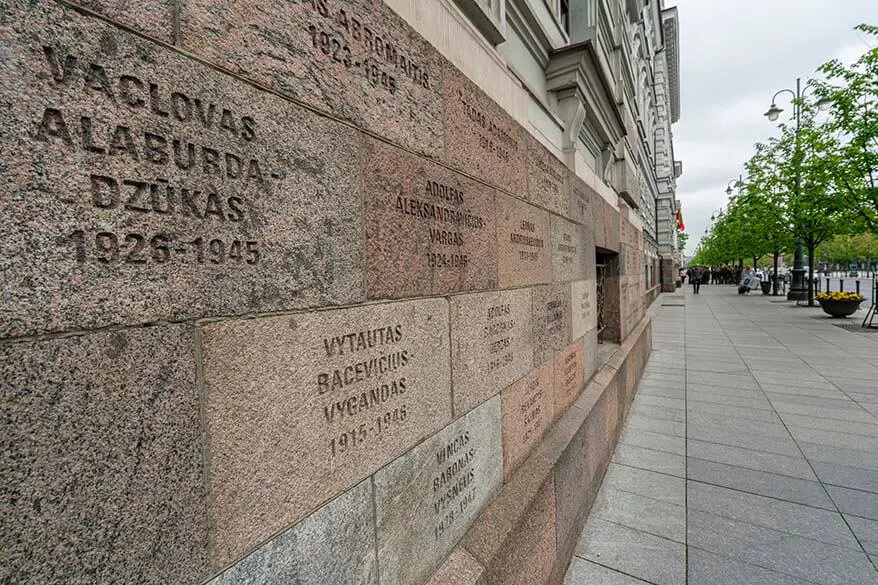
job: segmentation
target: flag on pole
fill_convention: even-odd
[[[685,231],[685,225],[683,221],[682,214],[682,210],[678,209],[676,213],[676,218],[677,228],[680,232]]]

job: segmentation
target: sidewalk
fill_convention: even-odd
[[[860,335],[835,326],[817,309],[799,308],[763,295],[738,296],[734,286],[703,286],[697,297],[686,286],[684,307],[679,295],[661,295],[654,304],[653,352],[626,425],[566,577],[564,585],[678,585],[878,585],[878,334]]]

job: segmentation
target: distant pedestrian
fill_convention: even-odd
[[[695,266],[692,272],[690,280],[693,286],[693,290],[694,294],[699,294],[701,284],[704,276],[704,272],[700,266]]]
[[[681,284],[685,284],[687,274],[684,268],[681,267],[679,270],[679,275],[681,280]]]

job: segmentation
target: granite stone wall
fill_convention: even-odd
[[[646,310],[643,237],[621,208],[609,204],[379,0],[0,0],[0,382],[2,386],[0,583],[163,584],[559,584],[652,347]],[[604,314],[617,345],[607,361],[598,359],[596,248],[617,268],[604,284]]]

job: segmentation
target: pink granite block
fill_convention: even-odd
[[[567,166],[547,149],[534,137],[528,132],[524,132],[527,149],[527,188],[523,195],[529,201],[541,207],[565,217],[570,212],[570,188],[568,184],[568,176],[569,172]]]
[[[458,417],[499,392],[529,372],[533,367],[533,337],[531,308],[532,304],[530,289],[512,290],[451,296],[451,330],[454,415]]]
[[[351,128],[311,112],[164,47],[55,2],[9,1],[0,15],[5,34],[0,82],[0,103],[6,104],[0,146],[0,198],[3,202],[0,231],[3,248],[3,297],[11,300],[0,324],[0,335],[11,336],[121,324],[135,324],[351,303],[363,300],[361,160],[359,134]]]
[[[205,414],[209,430],[213,512],[219,561],[224,564],[234,560],[276,532],[301,519],[325,501],[363,479],[451,422],[451,398],[447,300],[426,299],[327,311],[213,323],[202,326],[206,401]]]
[[[443,99],[449,92],[443,82],[443,57],[388,6],[380,0],[327,0],[296,2],[250,2],[231,0],[186,0],[181,13],[182,43],[187,50],[279,92],[350,121],[358,126],[401,144],[414,151],[438,158],[443,144]]]
[[[563,283],[534,287],[532,291],[533,304],[534,350],[534,364],[538,366],[544,362],[554,360],[555,353],[564,349],[570,343],[571,321],[571,288],[569,284]]]
[[[369,298],[400,298],[496,288],[498,283],[494,190],[423,158],[373,139],[367,139],[364,154],[366,292]]]
[[[562,351],[557,353],[554,362],[555,382],[554,387],[556,416],[560,415],[575,401],[585,384],[585,372],[584,339],[580,338]]]
[[[453,166],[518,196],[523,196],[527,186],[526,168],[527,164],[527,148],[525,144],[525,132],[515,120],[462,73],[449,63],[445,66],[445,127],[443,160]]]
[[[497,221],[497,244],[500,288],[505,288],[552,282],[552,266],[551,239],[548,213],[530,204],[498,193],[496,199],[498,212]]]
[[[175,40],[174,25],[176,0],[69,0],[73,3],[103,15],[115,22],[139,30],[147,35],[172,45]]]
[[[539,441],[554,419],[554,376],[553,369],[554,363],[551,359],[501,392],[502,416],[503,453],[505,475],[507,480]]]

